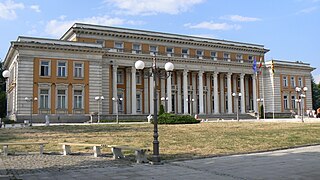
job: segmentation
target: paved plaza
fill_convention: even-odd
[[[74,179],[78,180],[85,179],[164,179],[238,179],[319,179],[320,175],[320,146],[309,146],[298,148],[267,152],[238,155],[208,158],[180,161],[174,161],[166,162],[162,165],[138,164],[126,159],[122,160],[114,160],[110,157],[103,157],[95,158],[91,156],[77,155],[68,156],[56,155],[14,155],[5,157],[1,155],[0,164],[0,179],[21,179],[25,180],[46,179]]]

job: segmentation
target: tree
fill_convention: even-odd
[[[0,118],[2,118],[6,116],[6,111],[7,109],[6,104],[7,106],[6,97],[6,89],[5,80],[3,76],[2,75],[3,70],[4,72],[3,66],[3,62],[0,62]]]
[[[312,92],[312,97],[313,109],[315,110],[320,107],[320,83],[318,84],[315,83],[313,77],[312,78],[311,84]]]

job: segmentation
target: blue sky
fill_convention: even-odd
[[[149,0],[92,0],[88,1],[80,0],[75,1],[69,0],[0,0],[0,59],[4,58],[12,40],[16,40],[19,35],[52,38],[60,38],[67,29],[75,22],[79,22],[147,30],[189,35],[203,36],[207,37],[265,45],[271,51],[266,54],[267,60],[276,59],[307,62],[317,69],[312,73],[318,83],[320,79],[320,65],[318,61],[320,57],[320,0],[270,0],[266,1],[248,0],[226,0],[222,1],[214,0],[159,0],[155,1]]]

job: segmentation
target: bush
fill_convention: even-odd
[[[159,116],[165,113],[164,108],[164,107],[161,103],[159,111]]]
[[[164,113],[158,117],[158,124],[189,124],[198,123],[201,122],[197,120],[193,117],[189,115],[177,115],[168,113]]]

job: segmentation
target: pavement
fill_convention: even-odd
[[[150,179],[171,179],[175,180],[208,179],[231,179],[229,180],[242,179],[316,179],[320,179],[320,145],[316,146],[311,146],[267,152],[217,157],[178,161],[171,161],[165,162],[161,165],[141,164],[134,163],[134,161],[126,159],[120,160],[113,160],[112,157],[102,157],[94,158],[93,156],[75,155],[67,156],[48,154],[42,155],[32,154],[4,156],[0,156],[0,179],[20,179],[27,180],[48,179],[52,180],[71,179],[79,180],[86,179],[108,179],[112,180],[127,179],[139,180]]]

